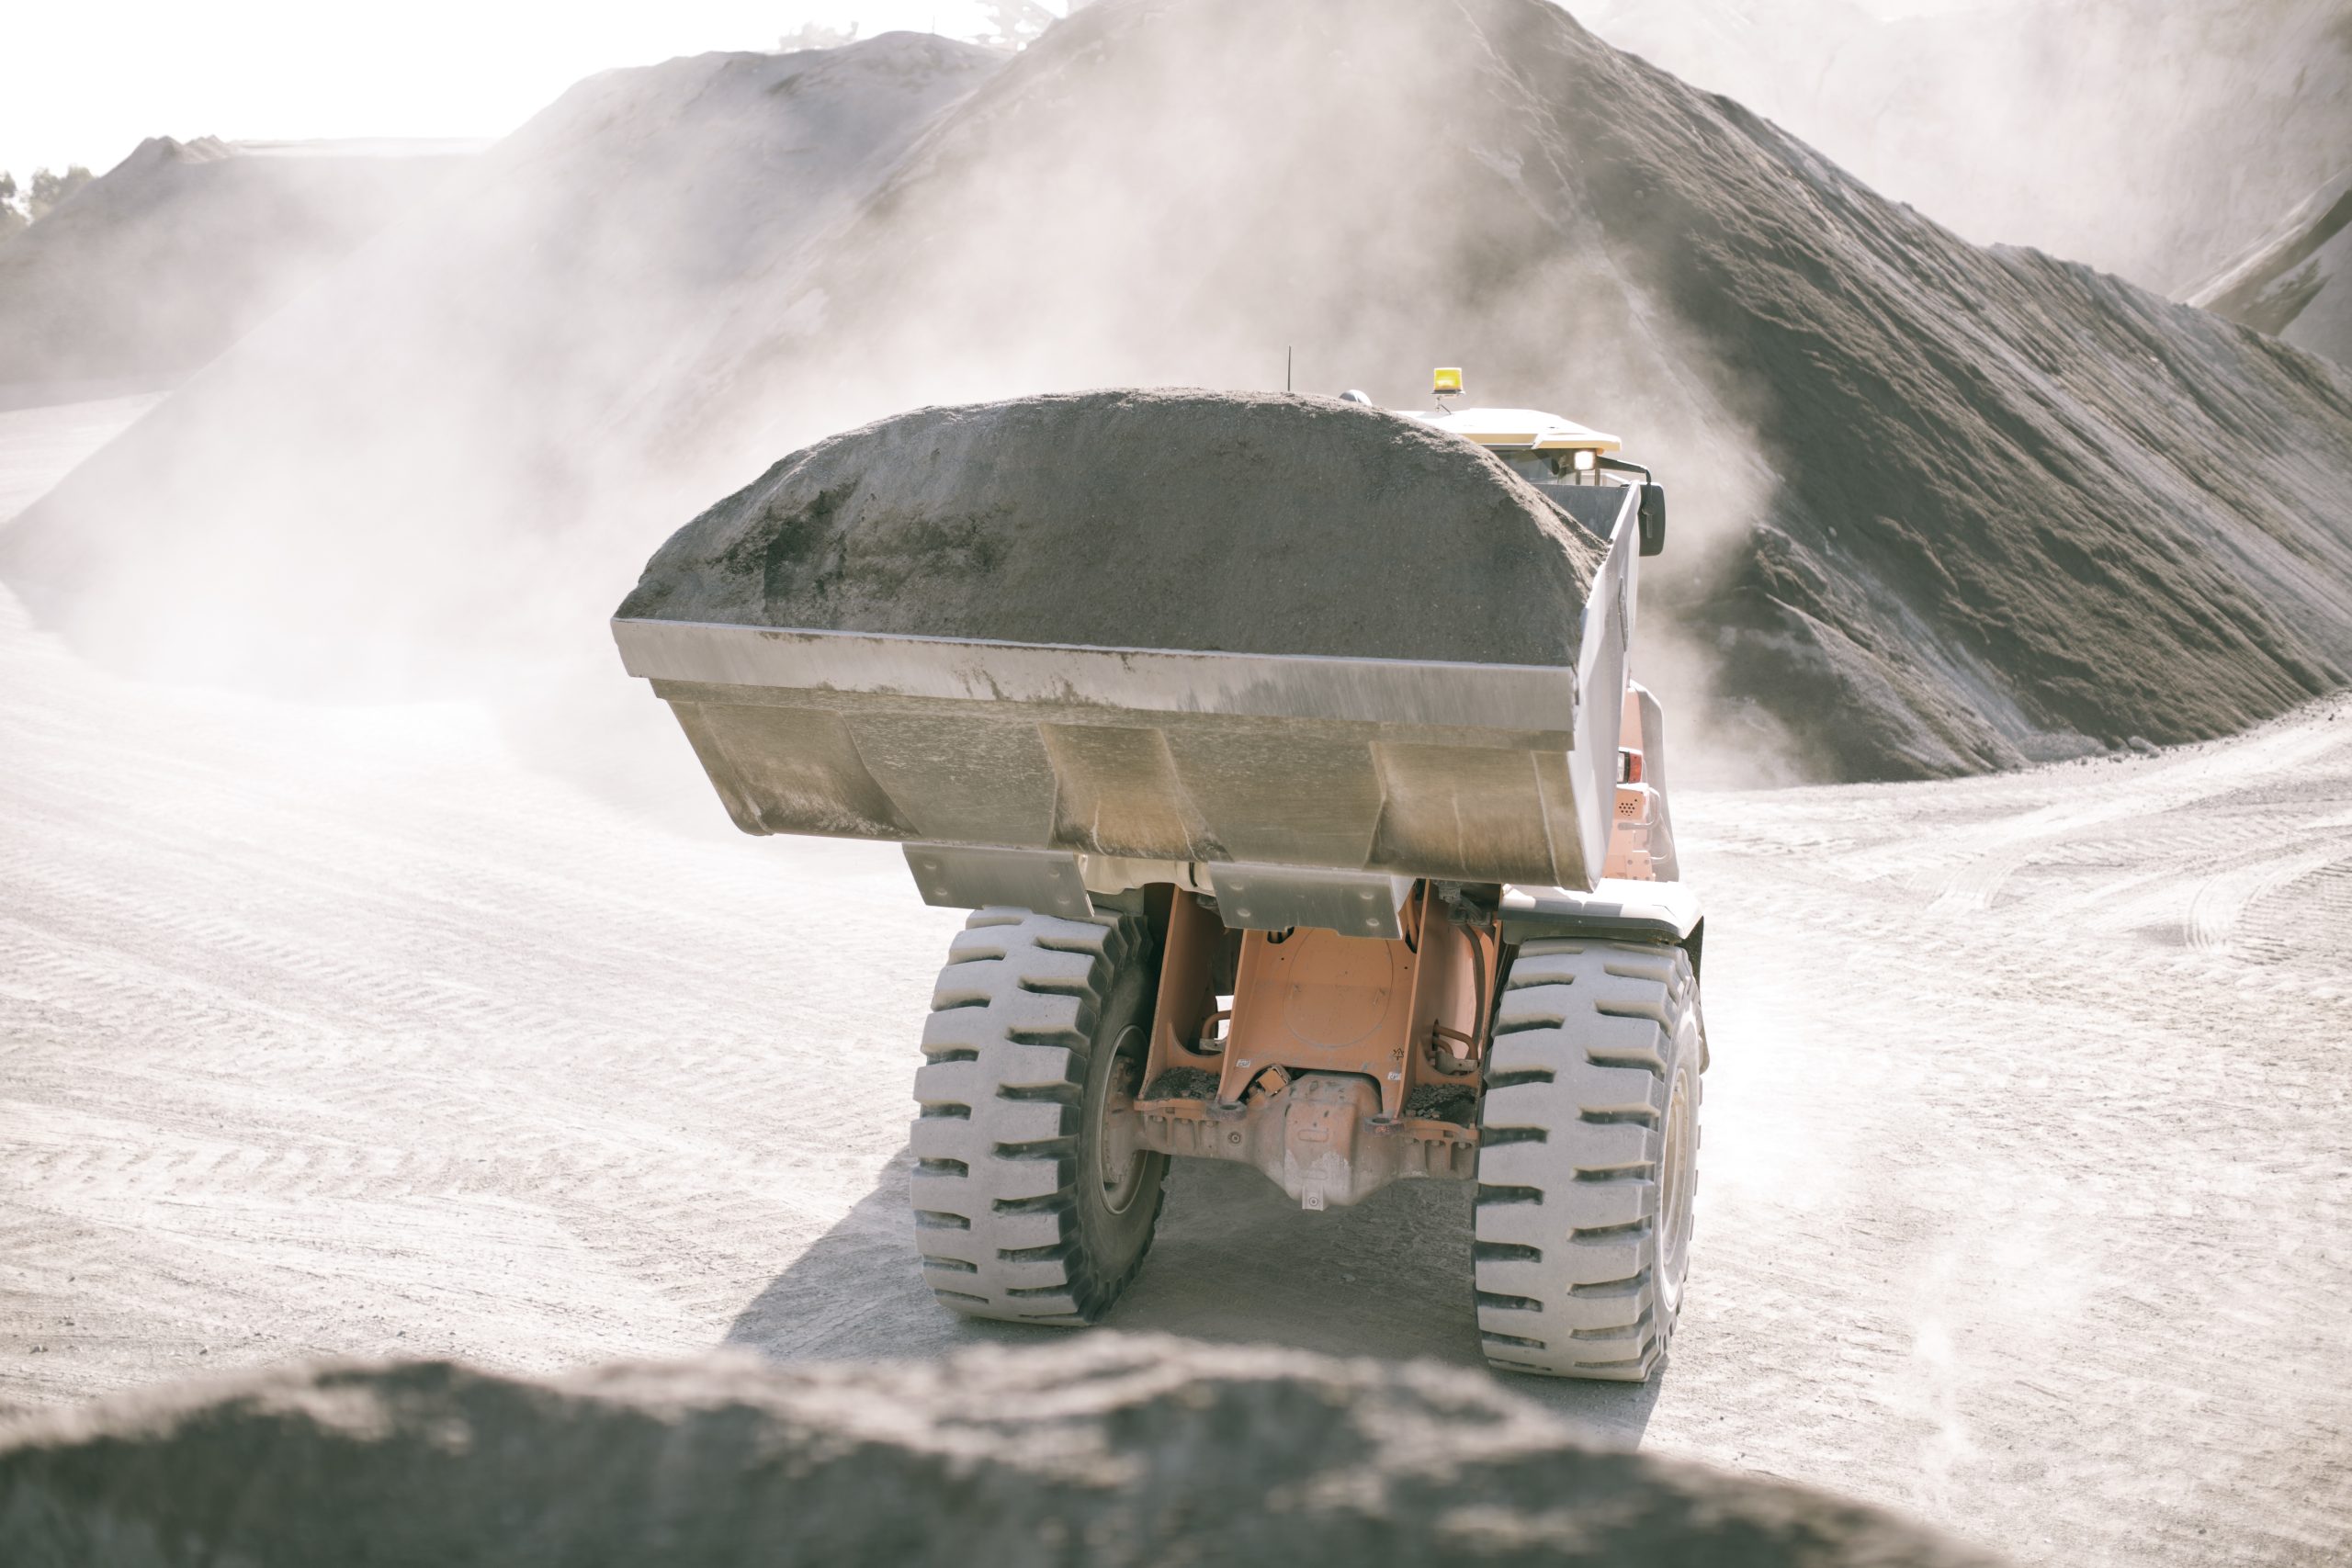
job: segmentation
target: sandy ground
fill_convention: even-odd
[[[37,1406],[194,1372],[321,1353],[458,1355],[527,1370],[741,1343],[789,1357],[921,1356],[1022,1330],[966,1326],[928,1302],[901,1216],[914,1039],[956,914],[921,907],[893,853],[840,845],[677,837],[515,763],[478,713],[458,707],[338,710],[127,683],[80,663],[0,595],[0,1403]],[[1691,1294],[1671,1365],[1647,1389],[1511,1384],[1644,1447],[1822,1483],[1904,1507],[2030,1562],[2320,1563],[2352,1550],[2352,704],[2337,699],[2234,740],[2156,755],[1947,784],[1688,796],[1678,807],[1689,865],[1713,903],[1704,976],[1713,1050]],[[1467,1281],[1467,1192],[1449,1184],[1392,1189],[1357,1211],[1300,1214],[1252,1172],[1184,1168],[1157,1251],[1115,1325],[1478,1365]],[[74,449],[74,410],[0,416],[0,474],[18,497]]]

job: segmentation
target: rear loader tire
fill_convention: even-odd
[[[999,907],[971,915],[938,979],[922,1043],[927,1061],[917,1072],[911,1199],[924,1276],[941,1303],[966,1315],[1018,1322],[1078,1325],[1097,1321],[1136,1274],[1154,1236],[1168,1156],[1136,1150],[1120,1108],[1140,1089],[1155,983],[1146,923],[1131,915],[1074,920]]]
[[[1521,947],[1499,999],[1480,1114],[1474,1270],[1479,1327],[1487,1359],[1498,1369],[1543,1375],[1637,1382],[1648,1379],[1665,1355],[1679,1315],[1687,1268],[1704,1050],[1697,979],[1681,948],[1579,940],[1544,940]]]

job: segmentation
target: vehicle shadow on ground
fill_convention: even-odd
[[[1214,1341],[1288,1346],[1330,1354],[1429,1359],[1490,1376],[1481,1358],[1470,1293],[1470,1186],[1452,1181],[1397,1182],[1354,1208],[1304,1213],[1254,1169],[1188,1159],[1176,1163],[1152,1256],[1104,1325]],[[902,1149],[870,1193],[741,1311],[726,1340],[781,1359],[934,1356],[971,1344],[1045,1344],[1068,1331],[962,1320],[937,1305],[919,1274],[906,1192],[911,1156]],[[1618,1385],[1506,1376],[1497,1382],[1623,1444],[1638,1443],[1670,1367],[1646,1385]]]

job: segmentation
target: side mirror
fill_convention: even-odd
[[[1640,487],[1638,508],[1639,554],[1645,558],[1662,554],[1665,544],[1667,522],[1666,494],[1663,485],[1644,482]]]

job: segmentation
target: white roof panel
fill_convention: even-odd
[[[1468,408],[1415,416],[1436,427],[1485,446],[1547,450],[1585,448],[1601,452],[1618,451],[1623,444],[1618,437],[1541,411],[1509,408]]]

